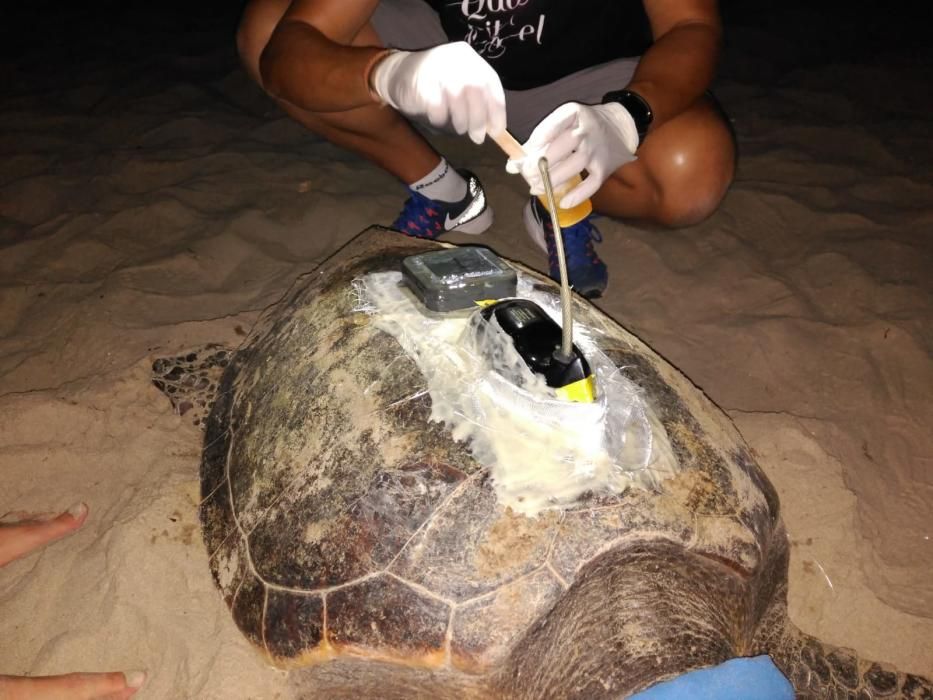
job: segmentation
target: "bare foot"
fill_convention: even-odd
[[[0,567],[50,543],[71,534],[83,524],[88,514],[88,507],[83,503],[79,503],[59,515],[16,513],[12,522],[0,522]]]
[[[137,671],[130,673],[73,673],[65,675],[41,677],[20,677],[0,676],[0,700],[125,700],[135,694],[145,680],[145,673]]]
[[[135,694],[145,680],[145,673],[138,671],[127,674],[117,672],[109,673],[74,673],[56,676],[36,677],[17,677],[0,675],[0,700],[124,700]],[[60,514],[39,514],[17,513],[6,516],[0,524],[0,567],[71,534],[81,527],[89,514],[86,504],[80,503]]]

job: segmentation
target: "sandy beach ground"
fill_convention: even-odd
[[[405,199],[401,184],[366,163],[310,136],[276,110],[237,67],[232,45],[238,5],[199,4],[194,16],[173,5],[131,11],[117,2],[61,9],[41,1],[7,18],[0,78],[0,511],[61,509],[85,500],[92,512],[80,533],[0,571],[0,673],[45,674],[74,670],[147,669],[151,677],[139,698],[290,698],[286,675],[266,667],[237,631],[211,580],[197,522],[199,434],[149,382],[151,359],[210,341],[236,343],[260,312],[332,251],[371,224],[389,224]],[[837,23],[794,7],[733,2],[725,7],[728,42],[716,91],[733,119],[742,152],[736,181],[718,213],[698,226],[677,231],[604,219],[601,252],[610,264],[612,286],[598,305],[678,367],[734,419],[779,491],[793,545],[790,615],[808,632],[908,670],[933,677],[933,166],[931,51],[915,18],[893,19],[847,9]],[[523,183],[507,175],[497,149],[439,136],[434,142],[453,162],[473,168],[486,185],[498,222],[481,242],[539,269],[546,263],[522,230]]]

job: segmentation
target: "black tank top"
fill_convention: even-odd
[[[444,30],[451,41],[466,41],[495,68],[506,89],[521,90],[547,84],[576,71],[618,58],[641,55],[651,43],[650,26],[641,0],[425,0],[438,12]]]

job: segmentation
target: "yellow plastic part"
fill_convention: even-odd
[[[570,226],[586,218],[593,211],[592,202],[588,199],[581,203],[570,209],[563,209],[559,207],[559,203],[563,196],[579,184],[583,179],[581,175],[577,175],[555,191],[555,201],[558,202],[558,222],[562,228]],[[538,199],[546,209],[549,209],[546,196],[541,194]]]
[[[591,375],[581,380],[556,389],[557,396],[564,400],[582,403],[593,403],[596,399],[595,381],[592,375]]]

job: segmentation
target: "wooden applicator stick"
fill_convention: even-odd
[[[586,218],[592,211],[592,205],[589,199],[568,210],[558,208],[558,219],[562,227],[570,226]],[[526,155],[521,145],[508,131],[506,130],[491,138],[510,159],[521,159]],[[582,176],[577,176],[567,184],[557,193],[558,197],[582,181]],[[547,209],[547,203],[543,197],[538,198]]]
[[[504,153],[511,159],[520,159],[524,157],[525,153],[520,143],[505,129],[499,135],[491,137]]]

